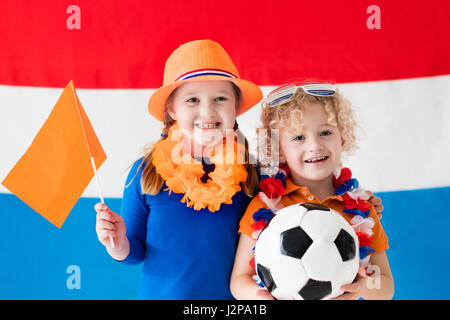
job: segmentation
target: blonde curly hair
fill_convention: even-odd
[[[262,127],[258,129],[258,159],[261,165],[266,167],[278,162],[278,155],[272,154],[274,151],[272,147],[273,141],[277,136],[273,134],[274,129],[279,130],[289,128],[293,131],[300,131],[304,125],[303,120],[303,110],[305,105],[318,102],[323,105],[328,116],[328,124],[337,126],[343,140],[342,151],[350,154],[358,148],[356,140],[356,129],[357,125],[354,112],[349,101],[344,98],[337,89],[335,95],[324,97],[311,95],[299,89],[290,100],[275,107],[268,107],[263,100],[261,116]]]

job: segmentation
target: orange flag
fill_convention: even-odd
[[[2,183],[9,190],[54,225],[60,228],[75,204],[91,180],[94,175],[94,169],[91,160],[92,156],[97,170],[106,159],[106,155],[78,98],[71,80],[64,90],[46,121],[34,139],[31,145],[9,173]]]

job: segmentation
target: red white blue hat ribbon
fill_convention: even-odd
[[[227,71],[219,69],[198,69],[196,70],[190,71],[181,75],[177,78],[176,77],[175,81],[179,81],[186,80],[190,78],[208,75],[213,75],[222,76],[235,79],[238,77]]]

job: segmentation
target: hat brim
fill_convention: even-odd
[[[148,112],[159,121],[163,122],[164,118],[164,108],[168,97],[175,89],[185,83],[195,81],[222,81],[227,80],[232,82],[240,88],[242,95],[242,100],[240,105],[236,111],[236,116],[241,115],[262,100],[263,94],[260,88],[252,82],[242,79],[226,78],[222,76],[210,75],[205,75],[168,84],[156,90],[150,98],[148,104]]]

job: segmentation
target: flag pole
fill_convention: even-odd
[[[92,155],[92,154],[86,134],[86,132],[83,124],[83,131],[85,135],[86,141],[89,150],[92,167],[94,171],[94,175],[96,183],[98,193],[102,204],[104,204],[104,199],[101,190],[97,172],[94,159]],[[73,82],[73,80],[70,80],[71,87],[73,95],[75,98],[75,103],[76,103],[81,122],[83,123],[80,112],[80,106],[78,105],[76,91],[75,93],[75,88]],[[108,238],[110,239],[110,243],[112,248],[116,248],[115,247],[114,241],[112,235]]]
[[[94,175],[98,193],[102,204],[104,204],[104,198],[101,190],[97,172],[94,159],[92,156],[90,157],[92,165],[94,171]],[[109,236],[110,243],[112,248],[116,248],[115,247],[114,241],[112,236]]]

